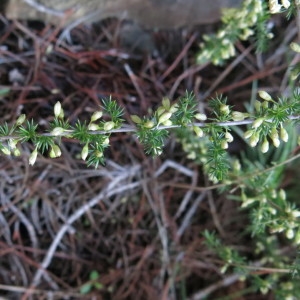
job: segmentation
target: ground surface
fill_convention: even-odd
[[[26,299],[26,295],[34,299],[201,299],[215,299],[233,294],[232,299],[259,299],[258,295],[249,293],[246,282],[239,282],[235,276],[220,274],[221,262],[204,246],[202,233],[205,229],[217,231],[227,245],[244,245],[241,249],[245,255],[251,253],[252,241],[243,235],[246,220],[237,203],[216,192],[196,190],[209,184],[198,165],[188,159],[174,139],[169,140],[163,156],[155,159],[147,157],[134,137],[120,134],[111,138],[112,145],[107,153],[106,165],[95,170],[87,168],[78,156],[82,147],[75,142],[62,143],[62,157],[55,159],[39,156],[34,167],[28,167],[28,158],[33,146],[25,145],[21,158],[1,157],[0,164],[0,263],[0,295],[6,299]],[[261,85],[276,93],[284,91],[287,85],[281,84],[287,66],[281,58],[282,52],[273,49],[284,49],[296,35],[295,24],[278,23],[284,30],[278,34],[289,33],[283,44],[274,43],[263,60],[255,55],[251,44],[237,44],[238,53],[237,60],[225,68],[195,65],[195,58],[202,32],[211,28],[204,27],[187,30],[147,32],[146,38],[151,37],[151,52],[122,45],[122,29],[132,25],[114,19],[106,20],[91,27],[80,26],[72,30],[69,41],[59,39],[63,29],[34,22],[8,21],[1,16],[0,59],[0,88],[9,90],[0,100],[1,123],[14,121],[21,112],[45,126],[53,116],[53,106],[57,100],[61,101],[69,120],[86,119],[99,107],[101,98],[111,96],[125,109],[125,118],[130,122],[129,114],[145,115],[152,108],[156,108],[165,95],[175,100],[187,90],[195,93],[200,107],[206,108],[208,99],[217,93],[227,95],[231,103],[240,108],[250,99],[253,80],[259,79]],[[98,291],[94,286],[86,298],[80,293],[80,289],[96,273],[100,276],[93,281],[101,284]],[[82,215],[82,209],[87,202],[91,207]],[[38,271],[41,264],[47,270],[42,274]],[[272,293],[260,299],[273,299]],[[239,152],[241,145],[237,144],[235,152]],[[181,183],[187,184],[189,188],[182,188]]]
[[[173,0],[88,0],[84,1],[84,6],[82,0],[66,0],[62,1],[56,0],[42,0],[36,1],[24,0],[7,0],[7,5],[5,11],[6,15],[10,18],[25,19],[38,19],[56,24],[60,22],[62,17],[69,22],[75,21],[76,22],[84,20],[85,22],[98,21],[108,17],[117,17],[130,19],[152,28],[178,28],[182,26],[191,26],[197,24],[202,24],[215,22],[219,19],[221,8],[226,7],[231,7],[239,4],[242,0],[216,0],[212,1],[208,4],[206,0],[185,0],[183,1]],[[33,9],[32,3],[38,3],[33,6],[39,9]]]

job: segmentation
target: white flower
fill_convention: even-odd
[[[269,148],[269,141],[268,143],[267,139],[265,139],[261,147],[262,154],[263,153],[264,153],[268,152]]]
[[[57,119],[60,115],[62,110],[61,104],[58,100],[54,106],[54,114]]]
[[[277,148],[280,146],[280,142],[279,138],[272,138],[273,145]]]
[[[282,7],[278,2],[277,0],[269,0],[269,9],[271,14],[275,14],[280,12],[281,11],[281,7]]]
[[[294,51],[298,53],[300,53],[300,45],[297,43],[293,42],[290,44],[290,48]]]
[[[290,6],[290,1],[288,0],[281,0],[281,2],[284,7],[284,8],[288,9]]]
[[[95,111],[91,117],[91,123],[95,121],[96,121],[102,117],[103,113],[102,111],[96,111],[96,113]]]
[[[230,109],[228,105],[222,104],[220,107],[220,112],[224,114],[224,115],[228,115],[230,113]]]
[[[171,126],[173,124],[171,120],[167,120],[161,124],[165,125],[163,126]]]
[[[221,148],[224,149],[228,149],[228,142],[226,140],[222,140],[221,143]]]
[[[150,120],[148,121],[144,124],[144,127],[150,129],[154,127],[154,122]]]
[[[253,122],[252,127],[254,129],[256,129],[261,126],[264,120],[264,117],[263,119],[262,117],[257,119]]]
[[[85,161],[88,155],[88,143],[86,144],[85,145],[82,150],[81,155],[82,160],[84,160]]]
[[[204,121],[207,120],[207,116],[205,114],[201,113],[197,113],[195,116],[196,119],[200,121]]]
[[[8,144],[11,150],[16,148],[16,146],[18,142],[18,140],[14,139],[9,139],[8,142]]]
[[[51,131],[51,135],[55,136],[59,136],[63,134],[65,130],[65,129],[61,127],[57,127],[55,128]]]
[[[29,158],[29,165],[34,165],[35,161],[36,161],[38,152],[37,153],[37,148],[35,148],[35,149],[31,154]]]
[[[61,152],[60,148],[56,145],[53,145],[51,149],[50,154],[49,154],[51,158],[61,157],[59,156],[61,156]]]
[[[101,152],[97,150],[96,152],[95,150],[95,153],[96,157],[100,158],[103,157],[103,152]]]
[[[289,137],[288,138],[288,134],[286,130],[282,127],[281,126],[280,133],[280,138],[285,142],[287,142]]]
[[[6,155],[10,155],[11,153],[10,149],[8,147],[4,147],[0,150]]]
[[[105,123],[103,127],[103,128],[105,131],[109,131],[113,129],[115,124],[113,121],[109,121]]]
[[[109,145],[109,137],[106,137],[104,141],[103,140],[103,145]]]
[[[159,118],[158,123],[163,123],[171,118],[172,114],[171,112],[166,112],[162,114]]]
[[[162,106],[166,109],[164,110],[169,110],[171,105],[170,100],[168,98],[164,97],[162,101]]]
[[[254,134],[250,137],[249,144],[251,147],[255,147],[259,141],[259,136],[258,134]]]
[[[203,135],[203,130],[200,128],[196,126],[193,126],[193,129],[197,136],[198,137],[202,137]]]
[[[289,228],[286,232],[286,236],[288,239],[292,239],[294,236],[294,230],[290,228],[290,230]]]
[[[232,135],[228,132],[225,133],[225,138],[228,143],[231,143],[234,139]]]
[[[262,90],[258,92],[259,96],[263,99],[267,101],[273,100],[271,99],[273,98],[269,95],[271,94],[269,94],[265,91]]]
[[[90,123],[88,126],[88,129],[91,131],[96,131],[100,128],[99,127],[98,125],[94,123]]]
[[[254,105],[256,111],[259,112],[261,108],[261,102],[259,100],[255,100]]]
[[[136,115],[132,115],[130,116],[132,121],[137,124],[140,124],[142,121],[140,117]]]
[[[279,137],[277,130],[274,126],[271,131],[270,137],[273,139],[275,138],[278,139]]]
[[[254,133],[254,131],[250,130],[246,131],[244,134],[244,138],[247,139],[251,137]]]
[[[17,148],[16,147],[13,151],[14,156],[20,156],[21,154],[20,150]]]
[[[298,218],[300,215],[300,211],[296,210],[293,210],[291,213],[294,218]]]
[[[232,114],[232,119],[235,121],[240,121],[244,120],[247,115],[241,112],[237,111],[233,111]]]
[[[25,119],[26,119],[26,115],[25,114],[21,114],[18,118],[16,122],[17,127],[18,126],[24,123]]]
[[[281,189],[280,188],[279,194],[279,198],[284,201],[286,200],[286,194],[285,190]]]

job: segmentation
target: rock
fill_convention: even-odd
[[[5,9],[5,13],[8,18],[15,19],[31,19],[40,20],[56,24],[62,21],[64,15],[66,19],[65,25],[74,22],[82,22],[86,23],[95,22],[110,17],[117,17],[132,20],[148,28],[168,29],[172,29],[200,24],[205,24],[212,23],[219,20],[221,8],[226,7],[232,7],[240,4],[243,0],[214,0],[210,1],[204,0],[84,0],[9,0]],[[31,3],[31,5],[25,3]]]

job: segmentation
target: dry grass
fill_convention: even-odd
[[[228,245],[244,245],[243,254],[251,253],[251,241],[244,239],[245,217],[237,208],[237,204],[212,191],[196,191],[195,187],[208,185],[200,167],[185,158],[181,148],[171,139],[163,156],[157,159],[147,158],[134,138],[123,134],[113,136],[106,166],[94,170],[88,169],[78,157],[80,146],[73,142],[63,143],[63,156],[55,160],[40,156],[33,168],[27,162],[32,145],[25,145],[22,158],[0,157],[0,263],[0,295],[5,299],[201,299],[206,295],[215,300],[217,296],[245,290],[247,283],[239,283],[237,276],[225,276],[219,273],[220,262],[205,247],[201,233],[206,229],[215,230]],[[121,49],[119,32],[123,22],[110,19],[92,27],[78,26],[71,33],[69,42],[59,39],[62,29],[35,23],[11,22],[1,17],[0,62],[1,89],[9,87],[10,93],[0,100],[1,122],[13,122],[21,111],[44,127],[53,116],[53,104],[60,99],[70,121],[87,118],[101,103],[99,99],[111,95],[125,108],[127,121],[130,114],[142,115],[159,104],[164,95],[175,99],[189,90],[194,92],[201,107],[206,107],[209,97],[217,93],[224,93],[239,109],[250,97],[253,80],[260,80],[265,90],[283,93],[286,89],[284,52],[288,44],[296,35],[295,23],[291,22],[282,34],[285,38],[281,45],[274,41],[277,51],[271,51],[265,56],[256,56],[251,45],[238,45],[239,55],[227,68],[194,65],[195,52],[200,39],[201,29],[150,33],[157,46],[157,56]],[[80,294],[80,287],[89,280],[89,275],[94,270],[98,271],[103,288],[98,291],[94,289],[86,298]],[[252,299],[251,296],[241,296],[235,299]],[[188,190],[175,184],[190,185]],[[236,152],[240,151],[240,145],[236,145]]]

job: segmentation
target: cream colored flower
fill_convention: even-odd
[[[35,161],[36,162],[38,151],[37,153],[37,148],[35,148],[35,149],[31,154],[29,158],[29,165],[34,165]]]

